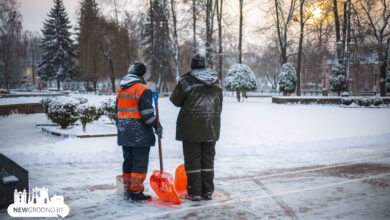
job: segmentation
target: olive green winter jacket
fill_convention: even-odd
[[[176,138],[178,140],[193,142],[207,142],[216,141],[219,139],[220,131],[220,119],[223,97],[217,72],[210,69],[195,69],[190,72],[182,76],[178,84],[170,97],[171,102],[176,106],[181,108],[177,119]]]

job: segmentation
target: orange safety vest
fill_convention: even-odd
[[[117,117],[120,118],[128,118],[141,119],[142,117],[140,112],[139,111],[138,106],[139,100],[146,89],[149,89],[149,86],[146,85],[141,83],[137,83],[125,89],[120,88],[118,91],[117,97],[118,103],[117,102],[118,113]]]

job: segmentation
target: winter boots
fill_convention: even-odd
[[[206,192],[208,193],[204,193],[203,196],[204,200],[212,200],[212,192]]]
[[[200,201],[201,200],[201,196],[195,196],[187,194],[186,197],[186,199],[193,201]]]
[[[146,201],[151,200],[151,196],[150,195],[146,195],[141,191],[125,191],[124,195],[124,199],[127,200],[131,199],[132,201],[137,202],[142,202]]]
[[[212,193],[210,192],[206,192],[208,193],[205,193],[201,196],[195,196],[187,194],[186,197],[186,199],[193,201],[200,201],[202,197],[205,200],[212,200]]]

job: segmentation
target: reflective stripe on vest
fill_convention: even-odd
[[[142,118],[141,114],[138,109],[138,106],[139,100],[145,90],[150,88],[148,86],[141,83],[137,83],[126,89],[119,88],[117,96],[118,104],[117,106],[118,110],[118,118],[131,118],[140,119]]]

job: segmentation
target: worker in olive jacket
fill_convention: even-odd
[[[214,168],[215,146],[220,134],[220,117],[223,97],[217,72],[206,68],[205,62],[205,58],[201,53],[196,53],[191,60],[191,72],[182,76],[178,84],[174,90],[170,98],[171,102],[176,106],[181,108],[177,121],[176,139],[182,141],[185,164],[185,168],[188,180],[187,188],[188,192],[188,199],[195,201],[199,201],[202,195],[205,200],[211,200],[214,189],[214,185],[213,181],[214,175]]]

